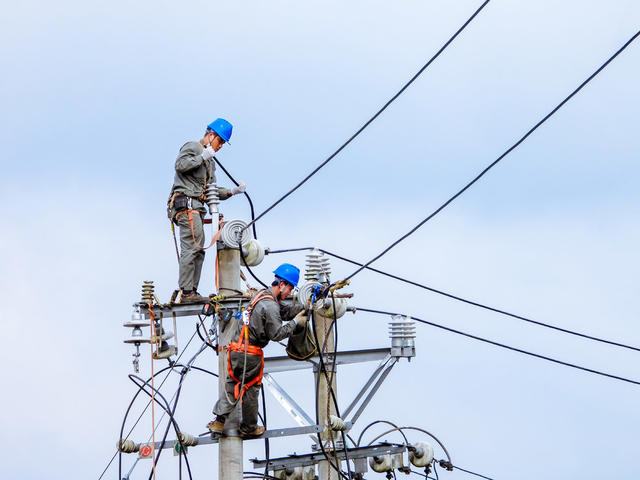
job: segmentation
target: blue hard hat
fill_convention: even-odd
[[[295,287],[297,286],[299,279],[300,270],[295,266],[291,264],[285,263],[275,269],[273,272],[277,278],[285,281],[291,284]]]
[[[218,118],[207,126],[208,130],[210,130],[214,132],[222,138],[225,142],[229,142],[232,134],[232,124],[226,120],[222,118]]]

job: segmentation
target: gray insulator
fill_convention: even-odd
[[[177,350],[175,346],[163,345],[162,344],[161,348],[154,351],[153,356],[154,359],[167,359],[176,354]]]
[[[190,446],[194,446],[198,445],[198,438],[190,434],[184,432],[180,432],[179,436],[182,444],[187,447]]]
[[[152,306],[153,301],[154,289],[153,281],[143,281],[141,298],[142,302]]]
[[[221,234],[221,239],[227,248],[240,248],[241,245],[245,245],[250,241],[251,237],[250,230],[246,229],[247,223],[241,220],[231,220],[224,223]]]
[[[131,336],[128,338],[124,340],[124,343],[130,344],[143,343],[150,343],[150,341],[149,337],[144,337],[142,331],[139,327],[135,327],[132,331]]]
[[[345,422],[339,417],[334,415],[330,415],[329,420],[329,425],[332,431],[344,431],[346,428]]]
[[[138,451],[140,447],[136,445],[134,441],[128,440],[120,439],[117,444],[117,448],[119,452],[126,453],[134,453]]]
[[[206,197],[206,203],[208,207],[209,211],[212,216],[219,213],[218,204],[219,206],[219,199],[218,188],[215,183],[211,183],[207,185],[205,193]]]
[[[298,288],[298,299],[301,305],[306,305],[307,300],[313,297],[313,290],[318,287],[322,285],[316,281],[306,281]]]
[[[433,461],[434,457],[434,451],[433,447],[429,444],[425,442],[418,442],[413,445],[414,448],[409,452],[409,459],[412,464],[417,467],[424,467],[428,465]]]

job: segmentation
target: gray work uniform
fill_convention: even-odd
[[[196,210],[199,214],[193,213],[193,236],[187,213],[181,214],[176,222],[180,229],[180,243],[179,288],[184,291],[197,290],[200,278],[205,252],[196,246],[204,246],[203,217],[206,213],[204,200],[206,185],[216,181],[215,172],[215,165],[213,160],[204,160],[201,155],[204,149],[203,145],[197,141],[191,141],[182,146],[176,159],[174,183],[171,192],[171,197],[175,192],[185,194],[190,200],[191,209]],[[227,200],[231,195],[230,190],[223,188],[218,188],[218,193],[221,200]],[[170,214],[173,221],[177,212],[173,209]]]
[[[271,287],[266,292],[269,296],[259,301],[254,307],[250,315],[249,330],[249,344],[263,348],[271,341],[278,341],[289,337],[296,327],[295,322],[291,321],[283,323],[283,321],[290,320],[304,308],[299,305],[286,306],[279,303]],[[259,355],[245,354],[241,352],[230,352],[231,358],[231,365],[235,377],[242,380],[244,370],[244,383],[248,383],[259,374],[261,367],[261,359]],[[256,384],[249,387],[244,394],[242,401],[242,421],[240,427],[241,431],[253,431],[257,425],[258,401],[260,385]],[[225,394],[222,395],[215,404],[213,411],[216,416],[226,417],[235,408],[234,393],[236,383],[226,371]],[[240,320],[233,336],[233,341],[238,341],[243,324]]]

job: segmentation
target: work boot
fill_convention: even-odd
[[[209,302],[209,298],[201,296],[197,291],[191,291],[189,292],[183,292],[180,303],[182,304],[205,303]]]
[[[221,434],[224,430],[224,422],[219,419],[221,418],[217,416],[215,420],[210,422],[206,425],[210,432],[212,433]]]
[[[264,426],[256,426],[253,430],[249,431],[247,431],[242,428],[239,429],[240,435],[244,438],[258,437],[264,434],[266,430]]]

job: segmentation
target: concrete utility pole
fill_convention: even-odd
[[[239,434],[240,402],[228,417],[225,423],[225,436],[221,437],[219,441],[219,480],[242,480],[243,474],[243,442]],[[221,248],[218,252],[218,266],[219,294],[237,294],[240,289],[240,250],[229,248]],[[219,375],[219,397],[226,395],[225,388],[225,383],[227,368],[227,360],[228,352],[224,349],[220,352],[218,369]],[[233,317],[224,328],[220,327],[219,345],[228,345],[235,330],[238,320]]]
[[[330,416],[336,414],[335,407],[329,388],[329,384],[327,378],[318,365],[315,374],[316,385],[318,386],[316,393],[316,399],[318,407],[318,422],[320,426],[325,426],[325,430],[320,434],[320,438],[324,445],[326,445],[325,450],[329,454],[330,458],[333,451],[331,447],[331,440],[334,433],[328,426],[330,423]],[[331,387],[336,395],[337,399],[337,389],[336,372],[332,370],[332,365],[331,358],[335,353],[335,346],[333,330],[329,330],[332,324],[332,319],[321,315],[315,311],[314,316],[314,328],[318,339],[320,343],[318,346],[319,354],[323,355],[324,360]],[[333,469],[327,460],[323,460],[318,463],[318,476],[319,480],[330,480],[332,472],[335,479],[338,474]],[[334,457],[332,461],[339,464],[341,462]],[[338,328],[335,323],[332,328]]]

